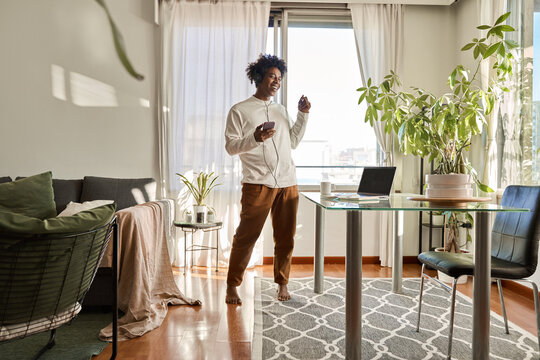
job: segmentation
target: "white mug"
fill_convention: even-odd
[[[321,195],[327,195],[331,194],[332,190],[334,189],[334,185],[331,182],[327,181],[322,181],[320,184],[320,191]]]

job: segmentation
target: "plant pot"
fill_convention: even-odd
[[[203,205],[193,205],[193,222],[196,223],[205,223],[206,221],[207,208]]]
[[[473,184],[472,177],[467,174],[426,174],[426,184],[427,186],[425,194],[427,198],[468,198],[473,196],[473,190],[472,186]]]
[[[442,272],[438,270],[437,273],[438,275],[438,279],[443,282],[451,284],[453,283],[453,277],[449,276]],[[468,277],[467,275],[463,275],[458,278],[457,284],[463,284],[467,282]],[[445,252],[444,248],[436,248],[435,251],[438,252]],[[465,249],[461,249],[462,254],[463,253],[470,253],[470,251]]]
[[[444,224],[444,220],[443,222],[444,217],[443,215],[433,214],[432,217],[432,225],[435,226],[443,226]],[[429,224],[430,216],[429,217],[429,212],[423,212],[423,223]]]

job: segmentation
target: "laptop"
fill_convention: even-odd
[[[340,200],[349,201],[387,200],[391,190],[396,169],[396,167],[365,167],[359,184],[357,194],[345,193],[334,194],[333,196]]]

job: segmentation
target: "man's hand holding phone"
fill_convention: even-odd
[[[269,122],[265,122],[259,126],[255,129],[254,136],[257,142],[262,142],[274,136],[275,132],[274,127],[275,126],[275,122],[267,121]]]

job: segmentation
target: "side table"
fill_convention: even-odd
[[[222,227],[222,222],[200,223],[174,222],[175,226],[180,228],[184,233],[184,274],[186,273],[187,261],[187,252],[190,251],[191,253],[191,267],[193,267],[193,251],[216,250],[216,258],[215,271],[218,272],[219,241],[219,231]],[[216,231],[216,246],[209,246],[197,244],[193,244],[193,239],[194,233],[198,232],[200,230],[207,232]],[[189,247],[187,244],[187,234],[191,232],[191,244]]]

